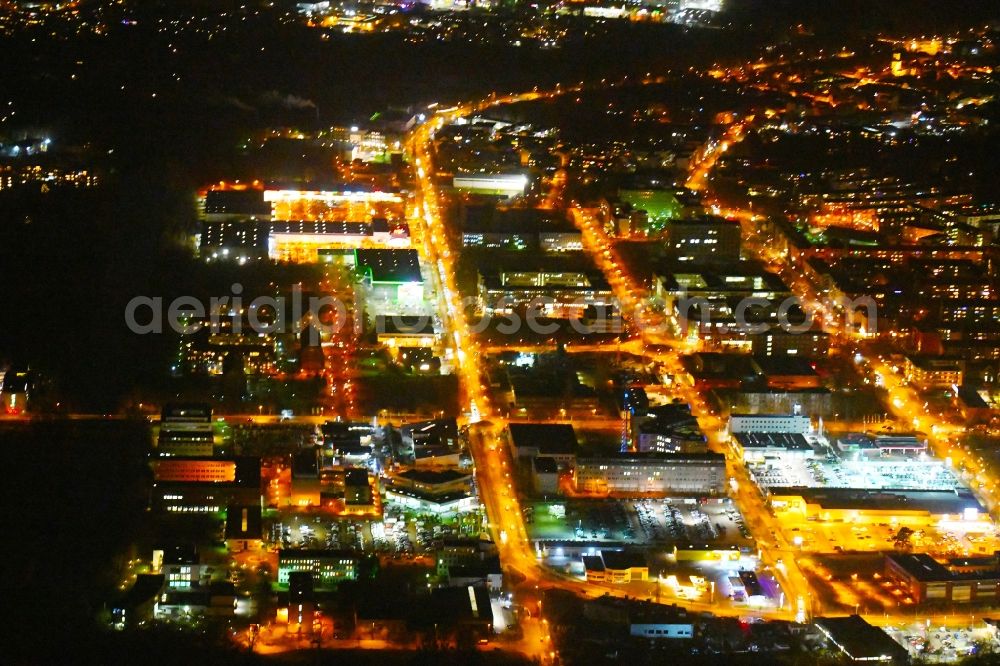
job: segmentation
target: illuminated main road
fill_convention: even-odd
[[[470,329],[455,280],[455,252],[450,248],[436,184],[432,148],[435,133],[446,124],[494,106],[554,97],[583,90],[581,85],[544,92],[534,91],[502,97],[491,96],[485,100],[438,111],[427,122],[413,129],[407,143],[416,171],[416,232],[420,240],[415,244],[424,262],[433,267],[435,290],[447,345],[446,360],[460,378],[469,432],[469,448],[475,464],[478,489],[488,517],[490,529],[505,568],[517,579],[523,579],[522,589],[556,586],[588,596],[636,594],[631,590],[585,582],[543,566],[528,537],[513,479],[514,461],[504,434],[505,421],[491,404],[480,366],[481,351]],[[635,314],[640,329],[644,330],[654,323],[655,313],[648,312],[644,291],[620,271],[610,247],[601,246],[597,259],[627,311]],[[695,610],[727,615],[756,614],[774,618],[793,619],[796,613],[788,608],[755,611],[718,604],[670,598],[670,602]],[[573,213],[593,254],[597,250],[601,239],[596,223],[578,210]],[[659,83],[663,78],[646,78],[641,83]],[[782,574],[783,565],[776,563],[778,576]],[[539,646],[538,653],[545,656],[547,652]]]
[[[438,201],[431,150],[434,133],[448,122],[498,105],[550,98],[584,89],[575,86],[488,99],[440,111],[412,132],[409,145],[417,168],[419,219],[425,241],[418,244],[424,259],[434,267],[453,366],[460,376],[471,426],[469,444],[476,466],[479,489],[504,565],[531,583],[563,587],[585,595],[628,594],[623,590],[586,582],[562,574],[541,565],[528,538],[512,478],[513,461],[503,434],[505,422],[493,409],[479,367],[480,350],[469,330],[456,285],[454,263]],[[781,610],[759,611],[760,616],[799,620],[821,610],[796,562],[800,551],[789,544],[774,516],[730,450],[721,421],[706,410],[702,397],[689,387],[675,386],[677,393],[690,404],[716,450],[727,453],[727,472],[736,483],[735,496],[761,550],[762,563],[780,579],[788,601]],[[648,290],[630,275],[604,230],[596,211],[573,207],[570,213],[582,233],[585,246],[610,281],[634,337],[627,344],[631,350],[662,362],[674,376],[681,374],[680,352],[694,350],[694,345],[673,339],[669,323],[650,303]],[[887,365],[862,344],[856,348],[890,392],[893,412],[903,420],[930,431],[936,450],[966,471],[966,476],[985,479],[978,491],[993,509],[995,482],[984,477],[982,462],[954,444],[961,429],[936,418],[921,407],[919,399]],[[776,251],[757,241],[754,223],[761,218],[748,210],[721,210],[723,214],[742,222],[750,249],[781,274],[802,298],[805,309],[817,316],[824,329],[846,343],[859,343],[839,321],[840,317]],[[693,162],[686,185],[693,190],[709,190],[711,173],[721,156],[747,135],[755,116],[747,116],[732,122],[719,139],[706,143]],[[694,610],[709,610],[718,614],[748,614],[744,609],[674,599],[670,600]],[[648,77],[640,83],[659,83],[664,79]]]
[[[964,429],[931,412],[915,390],[907,385],[898,369],[889,364],[866,335],[875,331],[858,333],[849,323],[849,313],[845,313],[790,263],[787,255],[768,243],[769,239],[758,232],[757,223],[763,219],[751,210],[727,208],[712,200],[709,177],[720,156],[745,136],[753,116],[732,125],[712,149],[704,151],[691,171],[687,186],[692,189],[706,191],[706,202],[725,217],[739,221],[743,229],[744,249],[780,275],[798,298],[803,308],[840,347],[853,353],[857,363],[866,365],[888,393],[890,411],[904,426],[927,432],[934,453],[954,466],[996,518],[1000,489],[981,458],[959,444]],[[781,560],[789,582],[798,595],[806,600],[804,607],[816,613],[820,607],[814,596],[810,601],[808,585],[796,563],[797,550],[788,544],[773,514],[761,503],[759,509],[755,507],[757,494],[751,491],[740,504],[751,525],[758,520],[763,527],[763,534],[754,531],[765,560],[773,564]],[[732,471],[743,488],[752,488],[743,465],[736,465]],[[893,622],[894,613],[880,613],[870,618],[880,623]],[[968,614],[958,613],[952,617],[961,617],[965,623],[976,615],[971,609]]]

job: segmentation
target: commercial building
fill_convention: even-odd
[[[839,522],[863,524],[891,523],[914,528],[937,527],[942,521],[955,524],[964,532],[983,532],[992,524],[982,505],[947,462],[916,453],[926,453],[922,446],[903,436],[904,441],[886,441],[886,455],[867,455],[870,450],[882,451],[871,437],[863,439],[858,450],[838,444],[832,448],[840,455],[807,456],[804,452],[773,447],[766,458],[745,452],[748,474],[759,488],[780,520],[789,522],[804,521]],[[848,436],[848,442],[859,440],[861,436]],[[824,440],[809,441],[813,444],[825,445]]]
[[[546,456],[532,458],[532,475],[533,487],[536,493],[543,495],[550,495],[559,493],[559,474],[558,465],[553,458]]]
[[[683,612],[664,610],[653,612],[634,618],[630,625],[630,635],[654,640],[677,639],[691,639],[694,635],[694,627],[692,622],[687,619],[687,614]]]
[[[739,262],[741,246],[741,228],[738,222],[714,217],[706,217],[692,220],[682,219],[673,219],[666,225],[664,242],[667,254],[677,262],[689,262],[695,264]]]
[[[649,570],[645,555],[640,552],[607,550],[603,550],[597,555],[586,555],[582,557],[588,581],[599,581],[623,584],[632,582],[648,580]]]
[[[235,186],[225,186],[219,188],[211,189],[204,193],[201,205],[202,219],[208,222],[241,221],[250,221],[254,220],[267,221],[271,219],[272,208],[270,203],[265,201],[263,189]]]
[[[701,562],[712,561],[726,562],[727,561],[739,561],[742,555],[739,547],[735,545],[729,546],[710,546],[706,544],[687,544],[683,545],[675,545],[673,553],[675,558],[678,562],[687,561]]]
[[[236,480],[237,459],[176,458],[151,459],[154,482],[191,483],[230,483]]]
[[[339,204],[354,203],[372,206],[379,204],[405,204],[404,197],[397,192],[360,188],[355,189],[323,190],[268,189],[263,192],[264,201],[271,203],[272,219],[281,220],[303,220],[310,219],[310,215],[288,214],[282,207],[310,206],[332,208]]]
[[[815,362],[802,357],[785,355],[786,356],[767,356],[753,357],[753,367],[758,376],[764,380],[768,388],[782,390],[819,389],[821,385]]]
[[[320,452],[314,449],[302,449],[293,454],[291,464],[291,479],[289,501],[294,506],[318,506],[323,503],[325,489],[327,498],[332,499],[335,495],[331,487],[333,483],[332,474],[320,475]]]
[[[220,260],[241,263],[254,260],[258,261],[267,258],[269,251],[270,225],[267,221],[244,220],[203,221],[199,240],[199,252],[201,257],[207,261]]]
[[[603,560],[600,555],[582,555],[582,561],[585,573],[585,577],[588,582],[605,582],[606,578],[606,570]]]
[[[113,626],[118,629],[135,626],[153,617],[155,607],[161,596],[165,581],[164,574],[138,574],[135,581],[128,591],[112,604],[110,608]]]
[[[13,368],[5,370],[0,370],[0,404],[4,413],[11,415],[17,415],[25,413],[29,405],[33,381],[31,372],[25,368]]]
[[[882,246],[853,251],[845,256],[827,256],[825,260],[817,257],[804,262],[809,279],[819,291],[828,293],[831,303],[867,303],[852,320],[853,325],[861,327],[869,335],[913,335],[922,339],[919,356],[948,355],[940,361],[974,358],[990,346],[968,344],[996,341],[996,322],[1000,316],[1000,302],[995,285],[989,277],[988,260],[981,247],[953,248],[920,242],[909,245]],[[877,328],[869,331],[873,310],[878,314]],[[923,369],[915,366],[913,372],[918,380]],[[930,385],[937,383],[931,366]],[[941,368],[949,373],[956,369]]]
[[[288,574],[288,602],[286,606],[277,608],[276,618],[279,622],[283,621],[291,625],[290,630],[301,631],[305,633],[312,633],[316,608],[314,590],[315,586],[312,573],[304,571],[293,571]]]
[[[326,511],[340,516],[373,517],[381,515],[382,508],[377,476],[370,475],[366,467],[344,466],[328,466],[319,464],[322,457],[319,450],[309,449],[297,452],[292,461],[292,475],[289,501],[294,506],[310,506],[321,507]]]
[[[168,403],[162,408],[160,421],[161,425],[177,423],[211,423],[212,419],[212,410],[209,404],[201,403]]]
[[[323,453],[324,459],[329,456],[337,463],[345,467],[358,466],[365,466],[372,454],[373,433],[374,429],[370,422],[349,422],[327,421],[321,427],[324,449]]]
[[[413,464],[418,468],[428,468],[459,467],[462,462],[462,457],[459,449],[450,447],[443,445],[422,445],[415,448],[413,456]]]
[[[467,492],[471,489],[472,477],[470,473],[452,469],[431,470],[415,469],[410,469],[395,473],[391,477],[392,488],[406,488],[434,495],[459,491]]]
[[[809,417],[801,414],[731,414],[729,421],[729,432],[734,434],[745,433],[797,434],[804,435],[812,432],[812,425]]]
[[[373,493],[371,484],[375,481],[369,477],[368,469],[361,467],[344,468],[343,476],[345,504],[349,507],[370,507],[373,503],[373,498],[378,492]]]
[[[434,318],[430,316],[390,316],[378,315],[375,319],[375,327],[378,344],[391,348],[432,348],[440,342],[440,337],[435,328]]]
[[[354,221],[326,219],[288,221],[259,219],[213,220],[203,222],[199,239],[199,253],[205,260],[226,260],[241,263],[268,258],[279,261],[290,261],[302,263],[330,263],[336,259],[349,264],[354,248],[408,248],[410,244],[409,229],[405,222],[375,217],[368,221]]]
[[[545,423],[512,423],[508,424],[507,432],[515,457],[526,457],[530,458],[545,457],[551,458],[561,469],[572,467],[575,462],[578,445],[574,428],[569,424]]]
[[[812,330],[801,333],[791,332],[780,329],[774,329],[761,333],[751,335],[751,353],[755,356],[779,356],[784,355],[815,359],[828,357],[830,348],[830,335],[822,331]]]
[[[648,564],[644,554],[640,552],[602,550],[601,555],[605,569],[605,580],[614,583],[627,583],[648,580],[649,574]]]
[[[430,446],[443,446],[449,448],[457,449],[459,444],[457,420],[451,418],[408,423],[400,427],[400,431],[403,451],[407,452],[412,455],[416,448]]]
[[[205,457],[213,455],[214,435],[212,424],[212,409],[207,405],[196,404],[192,405],[167,405],[162,409],[157,440],[156,453],[160,456]]]
[[[851,404],[849,399],[825,387],[796,389],[760,388],[753,387],[733,388],[723,387],[709,391],[705,401],[712,405],[724,417],[734,414],[789,414],[798,409],[804,414],[827,418],[831,418],[837,413],[845,413],[846,409],[841,406]]]
[[[434,514],[454,514],[475,511],[479,505],[476,496],[468,491],[456,491],[434,494],[398,486],[390,486],[385,489],[387,500],[416,511]]]
[[[380,247],[405,249],[410,246],[409,228],[403,223],[391,224],[385,218],[375,218],[370,222],[328,221],[276,221],[269,224],[268,253],[273,260],[312,263],[320,262],[330,255],[322,251]]]
[[[744,353],[757,349],[761,354],[812,355],[825,343],[819,331],[803,332],[801,344],[779,336],[786,330],[780,325],[784,322],[799,324],[804,321],[801,311],[787,286],[780,277],[766,270],[758,264],[733,259],[706,266],[681,266],[675,261],[665,263],[655,270],[652,295],[664,303],[665,311],[671,316],[680,335],[722,347],[737,349]]]
[[[307,572],[312,573],[316,589],[328,588],[346,580],[355,580],[357,576],[358,556],[350,551],[293,549],[279,550],[278,563],[278,584],[288,585],[291,572]]]
[[[502,571],[499,556],[493,555],[474,563],[460,564],[448,566],[444,584],[452,587],[485,586],[489,591],[496,592],[502,591],[503,581]]]
[[[716,389],[738,389],[747,381],[751,381],[755,378],[751,357],[742,353],[701,352],[683,356],[681,360],[685,373],[679,376],[680,380],[692,386],[700,392]]]
[[[961,386],[963,382],[963,363],[960,359],[952,357],[942,357],[910,355],[906,356],[903,370],[906,381],[918,389],[927,390],[938,388],[948,388]]]
[[[816,454],[814,446],[808,442],[803,435],[795,433],[737,433],[732,435],[734,451],[742,462],[762,462],[767,458],[778,456],[799,456],[803,458],[811,458]]]
[[[372,319],[380,315],[424,315],[424,291],[423,280],[417,251],[412,249],[360,249],[355,252],[355,269],[359,276],[366,310]]]
[[[743,298],[784,299],[792,294],[780,277],[751,262],[735,262],[719,266],[679,268],[675,265],[664,265],[654,273],[653,295],[663,300],[668,307],[673,307],[677,301],[684,299],[702,299],[710,301],[736,297]]]
[[[752,299],[733,296],[723,299],[710,300],[698,299],[681,299],[676,302],[673,310],[668,310],[679,335],[691,341],[699,341],[706,346],[726,351],[739,351],[747,354],[753,349],[754,335],[790,326],[803,327],[811,326],[809,316],[796,300],[776,299]]]
[[[583,318],[590,311],[604,312],[606,317],[614,312],[615,301],[612,289],[601,271],[581,256],[549,256],[544,259],[518,256],[511,254],[488,264],[481,264],[478,269],[478,307],[481,313],[488,315],[506,315],[518,309],[536,306],[540,316],[556,318]]]
[[[453,469],[411,469],[394,474],[385,489],[387,499],[412,509],[436,514],[464,512],[473,510],[479,505],[472,491],[472,478],[471,474]]]
[[[217,617],[231,617],[236,613],[237,597],[234,584],[227,581],[212,581],[207,587],[187,590],[167,590],[162,594],[154,609],[154,615],[158,618],[189,619],[202,616]]]
[[[835,446],[838,453],[843,456],[854,455],[877,457],[894,456],[917,456],[928,452],[928,441],[924,438],[913,435],[902,434],[886,435],[870,435],[862,433],[851,433],[836,439]]]
[[[636,454],[610,458],[579,458],[574,472],[574,478],[577,491],[598,494],[686,494],[715,495],[725,491],[725,458],[722,454],[703,453],[699,454]]]
[[[452,567],[476,564],[496,556],[497,551],[495,546],[492,542],[469,538],[446,538],[442,542],[436,554],[436,563],[438,575],[447,575],[448,570]]]
[[[550,231],[538,233],[538,241],[539,249],[543,252],[553,253],[572,252],[579,252],[583,250],[583,245],[582,236],[579,232],[571,231]]]
[[[520,208],[498,209],[492,201],[482,204],[460,201],[458,214],[463,247],[493,250],[538,251],[549,253],[580,252],[582,248],[582,235],[565,216],[532,208]]]
[[[411,464],[423,468],[458,467],[461,461],[460,454],[461,450],[456,419],[446,418],[404,424],[400,429],[400,444],[395,454],[396,461],[405,464]]]
[[[845,488],[769,487],[764,493],[777,515],[806,520],[864,523],[882,523],[890,521],[913,527],[925,527],[943,521],[963,522],[972,531],[985,529],[989,523],[988,514],[969,489],[932,490]]]
[[[691,415],[689,405],[672,403],[666,405],[650,407],[639,410],[630,418],[634,448],[641,453],[699,453],[707,450],[707,439],[701,430],[695,417]]]
[[[181,590],[207,586],[211,579],[212,573],[212,567],[201,562],[197,549],[193,546],[183,545],[174,545],[154,548],[151,561],[151,573],[161,574],[165,577],[164,584],[165,588],[170,589]]]
[[[494,618],[489,589],[484,585],[469,585],[465,586],[436,588],[432,590],[427,614],[445,630],[451,630],[458,636],[467,636],[474,641],[489,641],[494,635]]]
[[[271,375],[280,370],[297,370],[306,364],[299,358],[302,348],[300,339],[292,332],[260,333],[261,326],[270,327],[281,313],[269,307],[243,309],[242,313],[234,313],[230,307],[223,305],[220,309],[201,317],[192,317],[186,322],[192,332],[181,339],[178,360],[171,367],[171,373],[176,377],[187,375],[221,377],[226,370],[240,370],[247,375]],[[289,322],[289,328],[294,330],[298,322]]]
[[[459,173],[454,176],[452,184],[455,189],[467,192],[512,197],[524,194],[530,182],[528,176],[522,173],[493,174],[477,173]]]

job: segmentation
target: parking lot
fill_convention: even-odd
[[[776,608],[783,600],[781,587],[770,569],[762,566],[753,554],[745,554],[734,560],[693,560],[677,561],[669,550],[651,549],[646,554],[650,577],[644,581],[633,580],[627,583],[591,582],[598,588],[616,594],[627,594],[636,598],[664,603],[693,602],[751,613],[768,608]],[[549,566],[584,579],[585,572],[579,555],[560,547],[549,551],[545,563]],[[752,594],[739,578],[742,572],[755,572],[761,589]],[[593,556],[603,549],[598,546],[584,550]]]
[[[479,533],[480,521],[478,514],[464,514],[458,517],[442,517],[418,515],[391,510],[386,512],[383,522],[375,524],[372,528],[376,550],[400,554],[420,554],[434,550],[443,539],[476,537]]]
[[[328,517],[303,514],[294,514],[288,511],[284,516],[280,511],[277,519],[270,524],[267,531],[267,538],[273,544],[279,545],[283,549],[339,549],[363,551],[372,549],[373,544],[371,531],[368,524],[345,521],[331,521]]]
[[[713,544],[720,545],[749,545],[750,535],[739,512],[731,501],[675,500],[662,500],[640,500],[632,503],[641,535],[649,542],[658,543],[663,541]]]
[[[786,516],[782,523],[784,537],[792,546],[800,548],[803,552],[826,553],[857,552],[875,552],[900,550],[926,553],[940,557],[959,557],[991,554],[1000,548],[1000,540],[993,529],[983,532],[963,532],[957,524],[954,529],[948,529],[940,523],[912,529],[910,534],[897,545],[896,537],[900,535],[900,525],[891,522],[879,523],[858,523],[804,520]]]
[[[660,500],[617,500],[613,499],[591,500],[569,500],[557,503],[537,503],[525,508],[525,520],[532,539],[545,540],[645,544],[657,545],[694,543],[720,545],[748,545],[752,542],[742,518],[732,501],[700,498],[672,498]]]
[[[935,663],[956,663],[973,654],[983,645],[990,645],[995,649],[1000,646],[996,640],[993,628],[981,623],[970,627],[944,627],[924,622],[916,622],[908,625],[891,626],[883,627],[892,638],[905,647],[913,658],[918,658]]]
[[[963,486],[952,469],[941,460],[905,458],[849,460],[808,458],[776,455],[767,457],[763,462],[748,463],[747,467],[752,477],[761,488],[783,487],[836,488],[897,489],[953,490]]]

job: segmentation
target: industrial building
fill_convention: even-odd
[[[584,606],[584,616],[588,621],[627,626],[629,635],[654,640],[692,639],[694,635],[694,619],[683,609],[677,606],[666,606],[643,601],[623,599],[607,595],[596,599],[587,601]]]
[[[153,468],[154,480],[151,492],[151,504],[158,510],[180,513],[220,513],[230,505],[249,506],[261,504],[261,478],[260,459],[252,457],[222,458],[191,458],[169,457],[152,459],[150,463]]]
[[[996,554],[990,556],[974,558],[957,558],[944,565],[925,553],[888,553],[885,558],[885,575],[901,587],[917,604],[932,603],[942,604],[961,603],[988,603],[995,604],[1000,597],[1000,563]]]
[[[261,548],[263,541],[262,512],[261,506],[257,504],[252,506],[243,506],[233,505],[226,508],[225,537],[227,548],[232,552],[239,552],[247,550],[257,550]]]
[[[909,662],[909,655],[906,649],[894,640],[883,630],[870,624],[857,614],[845,617],[824,617],[815,619],[815,626],[837,650],[852,662],[905,663]]]

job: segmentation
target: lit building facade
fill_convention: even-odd
[[[725,458],[722,454],[705,453],[701,454],[651,455],[635,455],[612,458],[581,458],[577,460],[574,475],[576,489],[580,492],[598,494],[620,493],[627,494],[699,494],[712,495],[724,492],[725,484]]]

